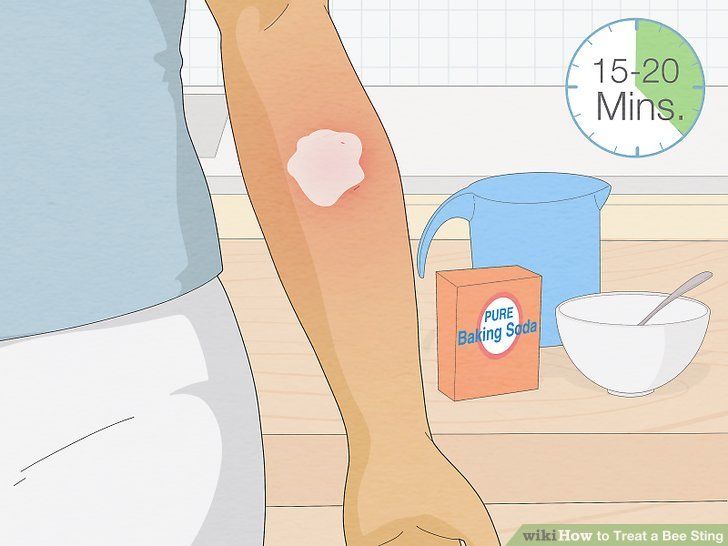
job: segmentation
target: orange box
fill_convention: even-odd
[[[541,276],[519,266],[439,271],[436,276],[438,347],[438,389],[454,401],[536,389],[539,385],[541,286]]]

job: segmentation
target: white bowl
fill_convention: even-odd
[[[623,396],[642,396],[671,381],[687,367],[699,350],[707,330],[711,310],[699,301],[685,297],[679,298],[664,308],[644,326],[637,325],[667,294],[646,292],[611,292],[578,297],[560,304],[556,310],[557,325],[565,350],[574,364],[588,379],[605,388],[612,394]]]

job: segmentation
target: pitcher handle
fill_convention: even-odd
[[[424,230],[418,246],[418,255],[417,260],[419,277],[424,277],[425,271],[425,264],[430,244],[439,228],[447,221],[454,218],[462,218],[470,221],[474,213],[474,195],[468,191],[461,190],[443,202],[438,208],[428,222]]]

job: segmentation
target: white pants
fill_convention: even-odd
[[[0,342],[0,546],[198,546],[262,546],[265,506],[262,443],[256,395],[245,349],[231,308],[218,278],[202,287],[172,301],[130,315],[56,333]]]

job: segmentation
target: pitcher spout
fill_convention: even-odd
[[[611,193],[612,189],[610,185],[605,182],[605,188],[599,191],[594,194],[595,200],[598,208],[601,210],[606,202]]]

